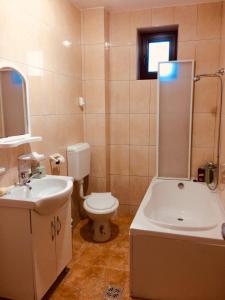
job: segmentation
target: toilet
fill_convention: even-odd
[[[68,176],[72,176],[74,180],[78,182],[80,186],[80,196],[84,199],[83,206],[89,217],[93,222],[93,240],[97,242],[104,242],[110,239],[111,235],[111,229],[110,218],[114,215],[118,208],[119,204],[118,199],[114,197],[111,193],[90,193],[92,194],[84,197],[83,188],[84,179],[90,172],[90,145],[87,143],[79,143],[67,147],[68,171]]]

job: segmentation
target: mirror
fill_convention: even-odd
[[[18,71],[14,68],[10,67],[2,67],[0,70],[0,138],[6,138],[14,136],[19,136],[24,135],[29,133],[28,114],[27,90],[26,83],[24,76]]]

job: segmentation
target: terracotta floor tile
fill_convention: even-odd
[[[132,221],[132,216],[127,216],[123,217],[119,216],[113,219],[112,228],[112,237],[110,241],[103,243],[96,243],[92,241],[91,229],[92,223],[87,219],[81,220],[74,230],[73,233],[73,258],[68,267],[69,268],[67,272],[59,283],[50,290],[52,290],[47,299],[56,300],[104,300],[104,294],[106,287],[112,284],[124,288],[122,300],[134,299],[129,297],[129,228]]]
[[[104,280],[106,284],[106,286],[109,285],[113,285],[118,286],[124,288],[127,284],[129,279],[129,275],[128,271],[124,271],[108,268],[106,268],[105,271]]]
[[[112,257],[111,256],[110,267],[112,268],[120,270],[124,270],[128,271],[129,258],[128,253],[119,251],[118,250],[116,254],[116,251]]]

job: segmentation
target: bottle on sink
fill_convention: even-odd
[[[198,174],[197,181],[200,182],[205,182],[205,168],[201,167],[199,168],[198,169]]]

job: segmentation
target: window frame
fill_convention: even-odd
[[[159,42],[168,41],[170,42],[169,55],[169,61],[176,60],[177,60],[177,40],[178,32],[175,28],[171,30],[165,29],[164,30],[163,28],[156,31],[138,31],[138,35],[139,55],[139,59],[138,64],[139,68],[138,73],[138,79],[142,80],[147,79],[157,79],[158,72],[148,72],[149,58],[148,60],[149,47],[149,43],[154,42]]]

